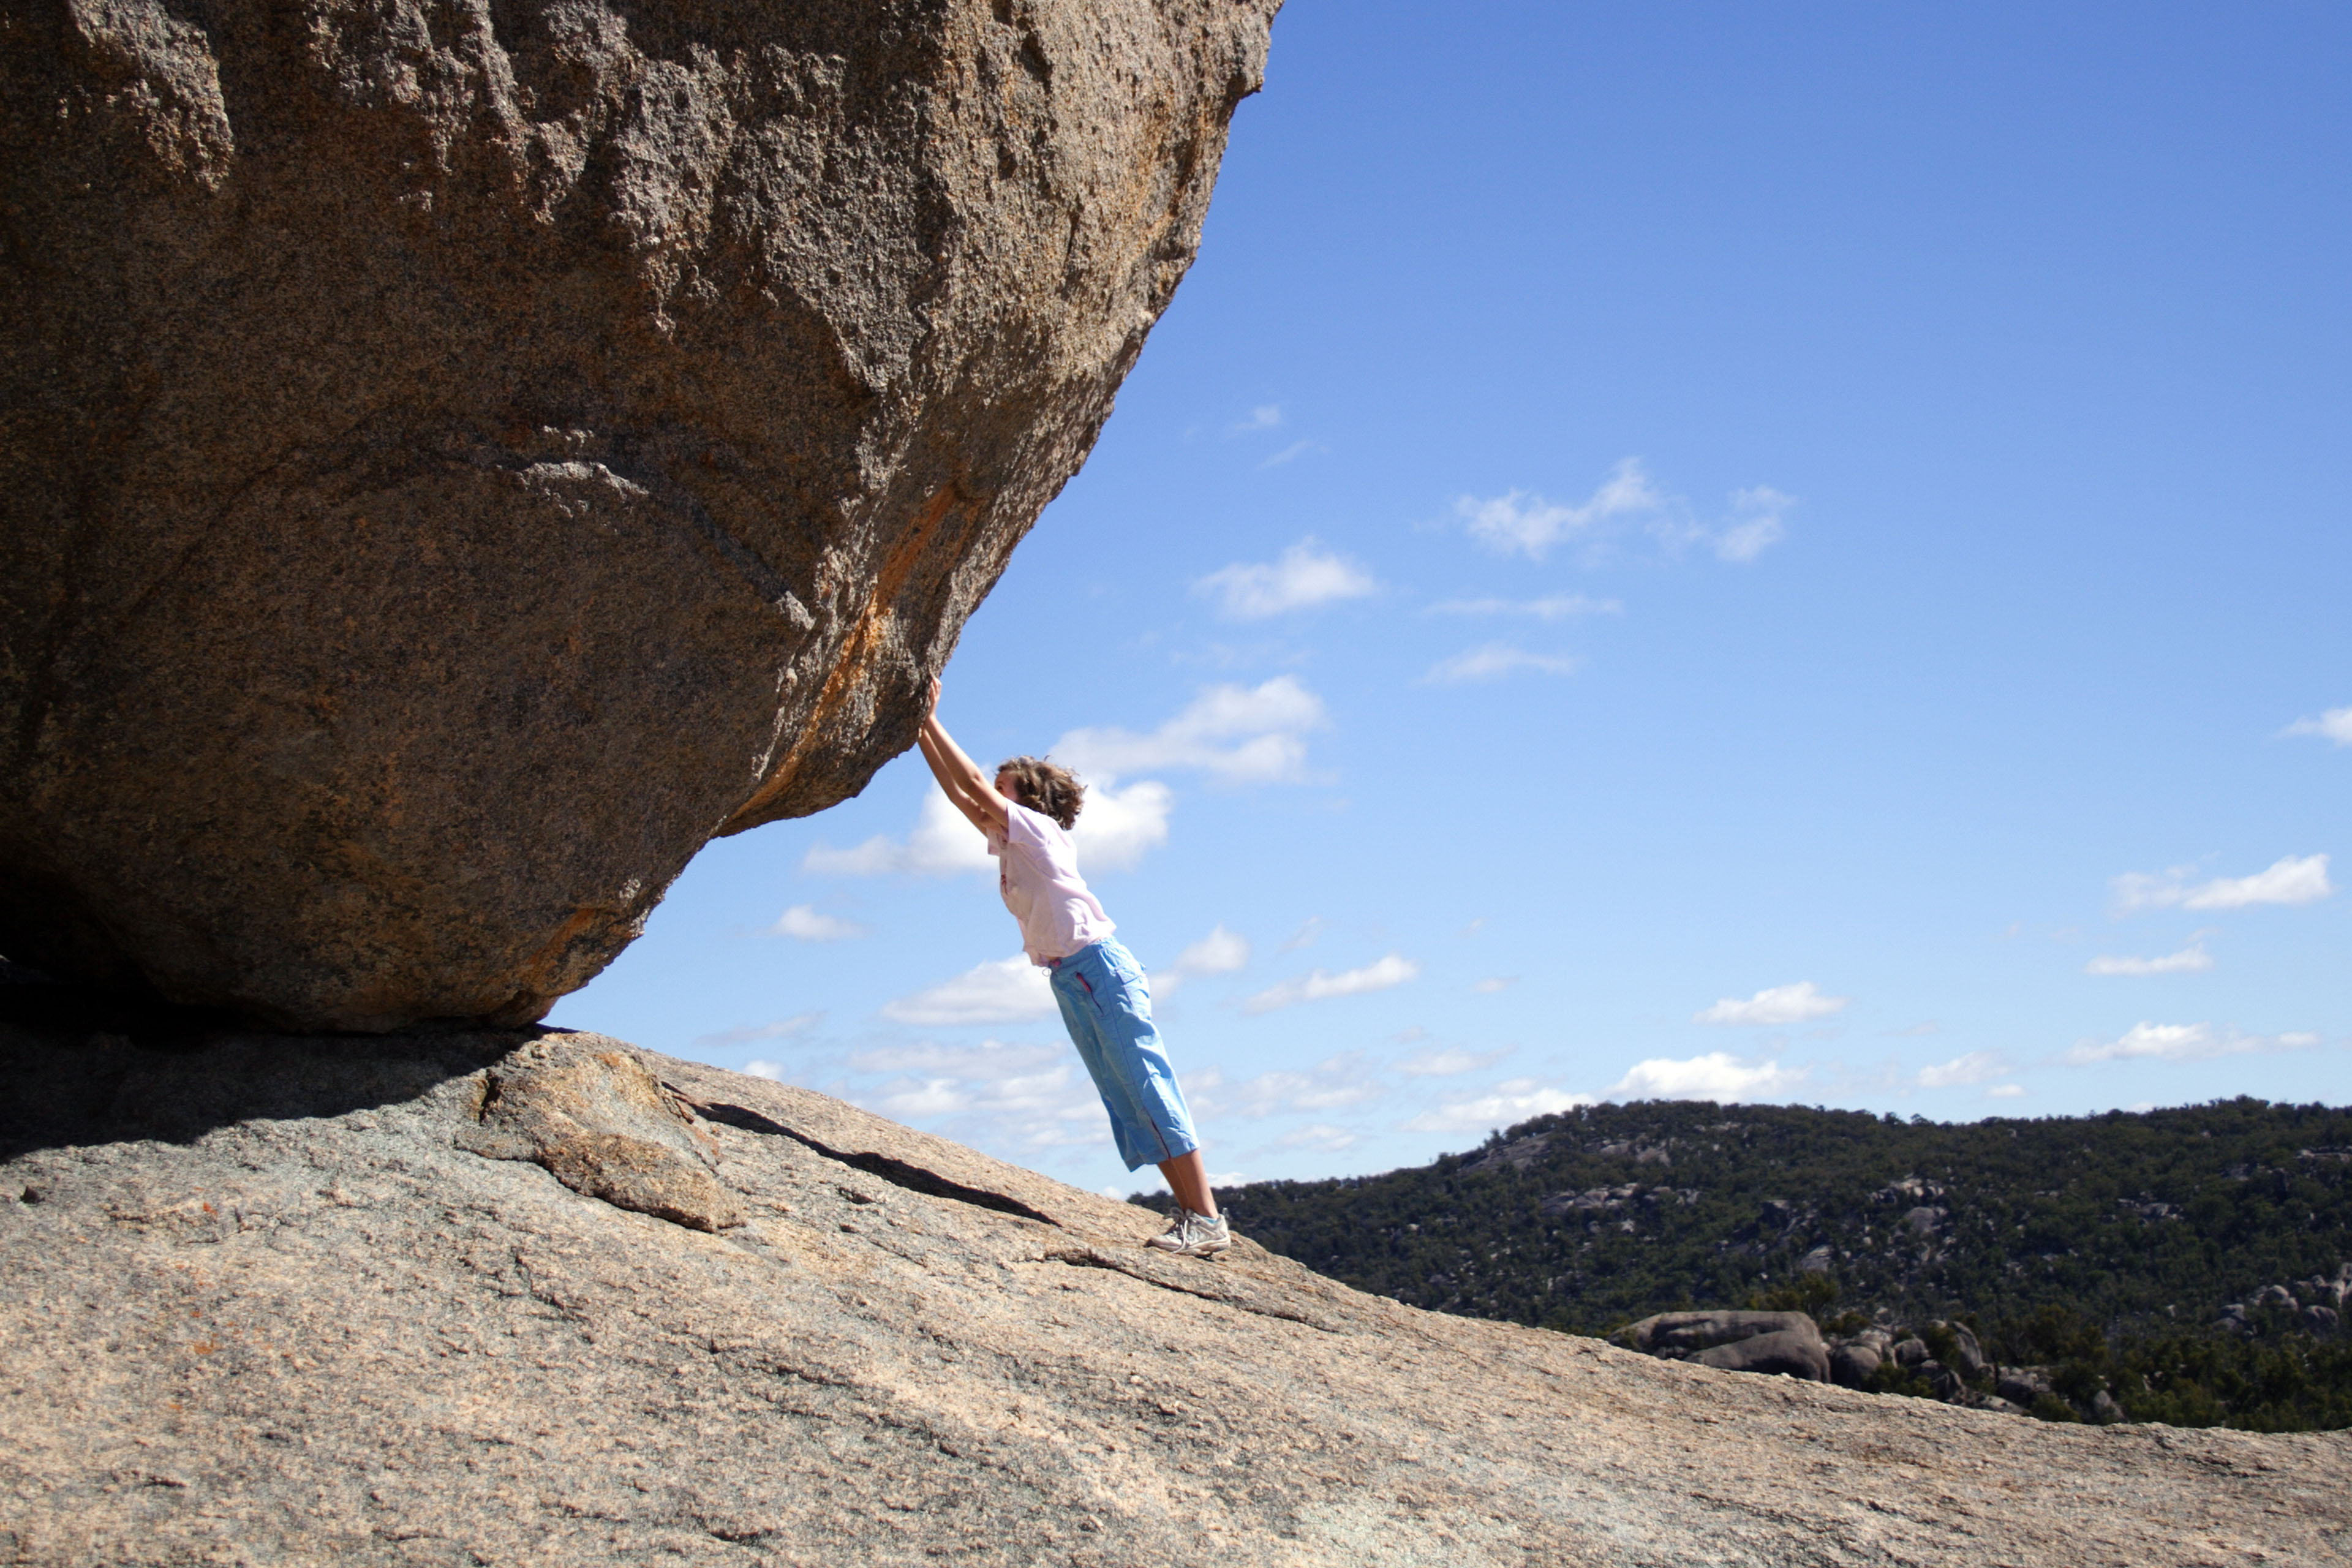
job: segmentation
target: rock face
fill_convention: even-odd
[[[842,800],[913,739],[918,694],[1040,510],[1077,467],[1193,255],[1234,106],[1259,85],[1275,0],[772,0],[646,7],[611,0],[26,1],[0,27],[0,952],[60,975],[140,983],[174,1002],[230,1006],[290,1027],[380,1030],[434,1016],[529,1022],[606,963],[704,841]]]
[[[1242,1241],[1222,1264],[1170,1258],[1139,1247],[1158,1219],[803,1091],[560,1033],[402,1034],[370,1041],[248,1036],[55,1008],[0,1039],[0,1561],[58,1565],[482,1563],[1276,1565],[2055,1564],[2341,1563],[2352,1529],[2352,1438],[2046,1425],[1781,1378],[1742,1377],[1534,1329],[1423,1312],[1349,1290]],[[509,1134],[539,1151],[609,1136],[647,1142],[710,1175],[742,1219],[708,1230],[612,1203],[563,1158],[486,1158],[472,1149]]]

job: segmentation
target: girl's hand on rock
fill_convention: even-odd
[[[929,681],[927,695],[926,710],[927,716],[935,714],[940,700],[941,691],[941,683],[939,678],[935,677]]]

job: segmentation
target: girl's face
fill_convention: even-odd
[[[1023,804],[1012,773],[1008,771],[1000,771],[993,783],[994,789],[1000,795],[1015,804]]]

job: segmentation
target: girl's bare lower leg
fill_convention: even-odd
[[[1178,1157],[1159,1163],[1158,1167],[1180,1204],[1195,1213],[1213,1219],[1217,1212],[1201,1151],[1196,1149]]]

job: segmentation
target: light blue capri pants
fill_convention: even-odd
[[[1107,937],[1058,962],[1052,968],[1050,984],[1069,1033],[1101,1096],[1111,1122],[1118,1151],[1129,1171],[1178,1157],[1200,1147],[1190,1115],[1151,1017],[1149,992],[1139,965],[1121,943]]]

